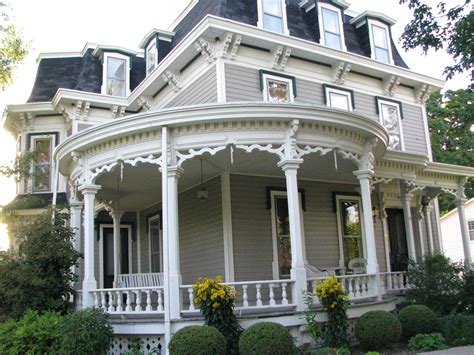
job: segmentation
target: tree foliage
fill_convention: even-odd
[[[456,91],[447,91],[444,96],[439,93],[432,94],[426,104],[431,140],[434,161],[450,164],[469,166],[474,166],[473,154],[474,150],[474,135],[471,129],[474,125],[474,92],[471,90],[465,90],[461,89]],[[448,211],[454,207],[454,198],[447,196],[440,196],[440,209],[444,212]],[[474,197],[474,182],[471,178],[466,185],[466,194],[467,198]]]
[[[56,208],[54,221],[52,217],[52,208],[48,212],[27,223],[22,224],[17,233],[18,247],[11,252],[0,252],[0,314],[17,319],[21,318],[27,309],[42,311],[55,311],[63,313],[67,312],[71,307],[68,296],[73,292],[72,283],[76,277],[70,268],[76,264],[80,254],[74,250],[72,242],[73,238],[73,230],[67,226],[68,214]]]
[[[7,10],[8,10],[7,6],[4,2],[0,2],[0,88],[3,89],[11,83],[14,69],[24,58],[28,52],[28,46],[22,38],[21,34],[14,24],[11,23]]]
[[[444,73],[447,79],[452,78],[455,74],[470,69],[473,62],[474,46],[474,11],[468,12],[468,7],[471,1],[465,0],[460,4],[452,7],[447,7],[446,1],[440,1],[435,9],[428,5],[424,1],[416,0],[399,0],[401,4],[408,4],[409,9],[413,10],[413,19],[407,24],[401,37],[404,50],[412,49],[420,47],[426,55],[429,49],[434,49],[436,50],[445,49],[447,53],[453,57],[455,63],[446,67]]]

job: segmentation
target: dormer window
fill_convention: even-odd
[[[346,50],[344,41],[344,37],[342,21],[342,17],[341,10],[338,8],[325,3],[318,3],[319,15],[319,25],[321,36],[321,44],[334,49],[342,50]]]
[[[371,42],[371,46],[372,58],[376,60],[384,63],[391,64],[392,60],[390,44],[389,37],[389,31],[388,26],[378,21],[368,20]]]
[[[154,70],[158,63],[158,51],[156,39],[155,39],[151,41],[147,47],[146,52],[146,69],[147,75],[151,73]]]
[[[258,27],[271,31],[284,34],[289,34],[287,27],[286,8],[286,4],[285,0],[258,0],[258,8],[259,16]]]
[[[126,97],[130,92],[130,73],[129,69],[130,57],[116,53],[104,53],[104,67],[103,88],[102,93],[108,95]]]

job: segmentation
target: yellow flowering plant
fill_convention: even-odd
[[[347,336],[348,324],[347,311],[349,304],[349,298],[348,294],[344,289],[341,283],[333,276],[332,276],[318,282],[314,290],[327,314],[328,321],[325,327],[323,336],[326,346],[337,347],[347,344]]]
[[[227,340],[227,354],[238,354],[238,342],[242,329],[234,313],[234,309],[237,297],[237,293],[234,287],[222,283],[222,278],[218,275],[215,279],[203,278],[198,278],[198,281],[193,285],[194,297],[194,304],[198,306],[205,319],[205,324],[216,328],[224,335]]]

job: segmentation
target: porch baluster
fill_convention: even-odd
[[[242,285],[243,295],[243,307],[246,308],[244,307],[249,307],[248,299],[248,295],[247,290],[248,286],[246,285]]]
[[[189,303],[189,310],[193,310],[195,309],[194,304],[194,292],[193,288],[188,288],[188,293],[190,305]]]
[[[288,303],[286,287],[287,287],[287,283],[283,283],[281,284],[282,290],[282,305],[287,305]]]
[[[262,307],[263,305],[261,298],[261,284],[257,284],[256,287],[256,303],[257,307]]]
[[[157,309],[158,311],[162,311],[164,310],[163,305],[162,290],[160,289],[157,290],[158,295],[158,299],[157,301],[158,305]]]
[[[276,305],[274,291],[273,292],[274,284],[269,284],[269,304],[270,306],[274,306]]]
[[[126,307],[126,311],[129,312],[133,311],[132,307],[131,306],[132,300],[132,296],[131,291],[128,290],[127,293]]]
[[[109,314],[110,312],[114,312],[115,311],[114,306],[113,292],[112,291],[108,291],[109,300],[108,301],[108,310]]]
[[[353,299],[357,297],[357,290],[356,283],[350,278],[348,279],[346,279],[345,282],[347,286],[347,290],[349,293],[350,298]]]
[[[117,308],[116,309],[117,312],[122,312],[123,310],[123,305],[122,292],[120,291],[116,291]]]
[[[101,307],[105,312],[107,309],[107,303],[106,299],[105,292],[101,291],[100,293],[101,299]]]
[[[138,312],[142,311],[141,300],[141,290],[137,290],[136,292],[135,290],[136,298],[136,304],[135,311]]]
[[[151,295],[151,291],[152,290],[148,289],[146,291],[146,311],[151,311],[153,310],[152,305]],[[154,289],[153,291],[155,291]]]
[[[94,299],[95,307],[98,308],[99,308],[99,298],[100,294],[97,292],[92,293],[94,294]]]

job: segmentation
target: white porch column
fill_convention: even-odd
[[[424,241],[423,226],[423,221],[424,217],[422,200],[421,196],[418,200],[417,209],[416,208],[417,213],[418,229],[419,246],[420,248],[419,252],[420,254],[420,260],[423,260],[426,254],[425,253]]]
[[[171,320],[180,318],[181,296],[180,288],[181,283],[179,245],[179,232],[178,209],[178,180],[183,171],[183,169],[177,166],[169,166],[168,171],[167,208],[168,212],[167,216],[168,222],[168,251],[169,279],[170,307],[170,316]]]
[[[462,197],[456,199],[456,204],[458,212],[463,246],[464,253],[465,265],[472,268],[472,260],[470,248],[470,241],[467,223],[465,215],[465,211],[464,206],[466,199]]]
[[[405,226],[405,230],[407,241],[408,255],[409,259],[415,261],[416,259],[416,252],[414,239],[413,224],[411,209],[411,202],[413,199],[414,195],[409,193],[408,192],[404,182],[402,180],[400,183],[401,196],[400,197],[403,209]]]
[[[424,202],[423,209],[425,219],[428,242],[429,254],[433,254],[434,252],[434,243],[432,227],[431,222],[431,217],[432,207],[430,203],[430,202],[425,200]]]
[[[302,159],[282,160],[278,165],[285,172],[287,194],[290,234],[291,244],[292,262],[291,277],[295,282],[293,288],[293,301],[297,306],[297,310],[301,311],[305,309],[305,298],[303,292],[307,290],[307,280],[304,257],[304,248],[305,248],[301,225],[300,207],[297,178],[297,172],[300,165],[303,161]]]
[[[118,282],[118,276],[121,272],[121,227],[120,229],[121,224],[121,220],[124,213],[120,211],[113,211],[109,213],[113,220],[113,238],[114,244],[113,248],[114,254],[114,276],[113,287],[115,288],[119,287]]]
[[[74,248],[77,252],[81,252],[81,234],[82,216],[83,202],[76,201],[72,201],[70,204],[70,224],[74,234],[73,240],[73,244]],[[75,265],[72,267],[73,273],[77,273],[78,271]]]
[[[97,185],[85,185],[78,187],[84,198],[84,269],[83,292],[83,308],[94,307],[94,300],[93,296],[89,291],[97,288],[97,281],[95,280],[94,267],[94,210],[95,196],[101,187]]]
[[[372,215],[371,186],[371,182],[373,175],[373,171],[369,170],[359,170],[354,172],[359,181],[361,195],[365,237],[367,253],[367,274],[378,274],[379,270],[376,253],[375,235],[374,230]]]

